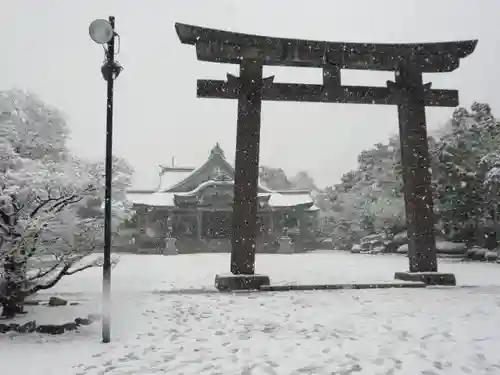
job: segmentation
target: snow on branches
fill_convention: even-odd
[[[66,144],[68,133],[64,120],[53,110],[46,107],[31,95],[16,91],[0,93],[0,108],[3,112],[0,121],[0,132],[4,135],[0,141],[0,280],[3,280],[0,300],[16,294],[18,300],[39,290],[50,288],[63,277],[102,263],[94,254],[103,246],[103,216],[98,213],[94,215],[81,215],[82,209],[92,202],[104,200],[104,162],[92,162],[74,157],[67,151]],[[125,192],[130,183],[132,169],[123,159],[114,158],[113,171],[113,193],[112,200],[113,230],[118,230],[119,225],[131,216],[131,208],[125,197]]]

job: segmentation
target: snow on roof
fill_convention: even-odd
[[[158,192],[153,193],[137,192],[128,192],[127,197],[133,204],[140,205],[145,205],[155,207],[175,207],[174,199],[174,195],[183,195],[178,193]],[[313,200],[309,194],[290,194],[272,193],[269,202],[271,207],[281,208],[298,206],[311,205],[310,210],[316,210]],[[270,195],[267,193],[259,193],[259,196],[265,196]]]
[[[159,192],[149,193],[143,193],[127,192],[127,198],[134,204],[139,205],[143,205],[157,207],[174,207],[174,193]]]
[[[308,205],[308,204],[312,206],[314,203],[312,198],[309,193],[288,194],[276,193],[272,193],[269,203],[270,207],[290,207],[302,205]]]
[[[320,208],[314,204],[312,206],[307,209],[307,211],[311,211],[309,212],[316,211],[320,211]]]
[[[187,168],[183,168],[175,169],[172,168],[164,171],[160,176],[160,185],[158,189],[160,191],[165,191],[176,185],[180,182],[187,178],[188,176],[192,174],[194,169]]]
[[[228,186],[228,185],[232,186],[235,182],[231,180],[223,181],[208,180],[200,184],[199,186],[192,190],[188,192],[179,192],[175,193],[176,195],[181,196],[190,196],[194,195],[207,187],[214,186]]]

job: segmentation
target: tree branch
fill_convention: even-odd
[[[83,197],[79,197],[79,196],[75,194],[71,194],[71,195],[61,199],[51,207],[50,211],[55,213],[59,213],[60,212],[67,206],[74,203],[77,203],[83,199]]]
[[[89,268],[95,267],[97,265],[94,263],[90,263],[86,265],[85,265],[70,271],[69,270],[64,274],[67,276],[74,275],[74,274],[82,271]]]
[[[54,279],[45,284],[38,284],[36,285],[31,289],[26,292],[26,295],[31,295],[41,290],[44,290],[52,288],[54,286],[64,277],[71,266],[70,264],[66,264],[57,275]]]
[[[92,262],[71,270],[71,266],[75,263],[69,263],[64,265],[56,276],[51,280],[45,284],[38,284],[24,293],[27,295],[31,295],[41,290],[46,290],[51,288],[57,284],[64,276],[70,276],[90,268],[99,266],[98,262]],[[57,264],[45,272],[44,271],[44,276],[55,270],[61,265]],[[28,281],[33,281],[32,279]]]
[[[51,202],[58,200],[50,197],[50,193],[48,198],[45,200],[41,201],[41,203],[31,212],[30,217],[30,218],[34,218],[39,212],[42,209],[48,204]]]
[[[45,270],[44,271],[40,270],[39,271],[36,276],[33,276],[26,279],[26,281],[30,282],[31,281],[42,278],[46,276],[50,273],[56,270],[60,265],[61,264],[57,263],[56,264]]]

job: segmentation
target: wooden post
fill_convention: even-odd
[[[434,226],[434,219],[430,165],[426,126],[425,103],[424,99],[426,90],[430,85],[423,86],[421,69],[408,64],[400,67],[396,72],[396,82],[394,88],[399,97],[398,110],[401,150],[401,160],[403,168],[404,192],[407,228],[409,240],[409,254],[410,272],[437,272],[436,248]]]
[[[237,275],[241,274],[253,276],[255,267],[255,250],[257,229],[256,225],[257,213],[257,195],[259,163],[260,129],[262,94],[262,75],[263,67],[261,62],[253,60],[244,59],[240,65],[240,75],[238,79],[238,111],[236,145],[235,164],[234,195],[232,229],[231,273]]]

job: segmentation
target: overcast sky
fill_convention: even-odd
[[[211,147],[219,141],[232,162],[234,156],[237,101],[196,98],[196,78],[224,78],[226,72],[236,73],[235,67],[197,62],[194,47],[180,44],[174,30],[174,22],[181,22],[248,33],[321,40],[367,42],[426,42],[465,39],[480,39],[475,53],[464,60],[456,72],[425,77],[433,82],[433,88],[454,88],[460,90],[461,105],[468,107],[473,100],[488,101],[496,111],[500,111],[500,28],[500,0],[366,0],[362,1],[302,0],[185,0],[181,1],[161,0],[18,0],[2,2],[0,17],[2,55],[0,59],[0,89],[18,87],[32,91],[67,115],[72,132],[72,148],[81,156],[100,157],[104,156],[105,104],[105,82],[99,74],[104,52],[88,38],[88,23],[94,19],[116,15],[116,28],[121,37],[121,49],[117,59],[126,68],[117,81],[115,92],[115,153],[126,158],[136,170],[135,183],[138,188],[156,184],[159,164],[169,164],[174,155],[178,166],[196,166],[205,160]],[[307,169],[321,186],[336,183],[340,175],[356,165],[356,156],[362,149],[386,138],[397,131],[396,107],[361,105],[273,103],[265,102],[262,114],[261,164],[280,167],[290,174]],[[276,74],[276,81],[287,82],[321,83],[321,70],[293,68],[283,69],[272,68],[265,73]],[[387,73],[363,72],[346,72],[342,79],[345,84],[382,85],[392,76]],[[428,127],[435,128],[450,116],[452,109],[428,109]]]

